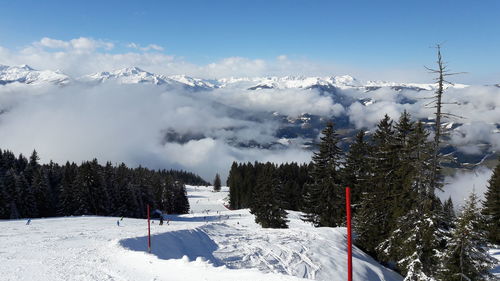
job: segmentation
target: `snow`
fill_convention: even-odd
[[[303,280],[303,278],[322,280],[344,280],[346,275],[346,245],[345,228],[314,228],[300,220],[300,212],[289,212],[290,229],[263,229],[254,222],[254,217],[246,210],[229,211],[225,206],[229,188],[223,187],[223,192],[212,192],[212,187],[201,187],[187,186],[192,213],[187,215],[165,215],[170,224],[159,225],[157,220],[151,224],[152,253],[147,253],[147,220],[125,218],[117,227],[116,222],[119,218],[90,216],[41,219],[33,219],[30,225],[26,225],[24,220],[0,221],[0,274],[3,280],[194,280]],[[353,252],[354,280],[403,280],[399,275],[383,267],[354,246]]]
[[[500,245],[495,246],[497,247],[493,247],[489,249],[489,254],[498,260],[497,264],[496,265],[491,271],[495,277],[497,277],[499,281],[500,279]]]

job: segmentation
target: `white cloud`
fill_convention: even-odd
[[[451,197],[457,210],[462,206],[466,198],[468,198],[469,194],[474,190],[481,200],[485,199],[484,198],[484,194],[487,188],[487,182],[491,177],[493,172],[489,169],[484,167],[480,167],[471,171],[465,170],[466,171],[461,171],[452,176],[446,177],[445,180],[444,192],[437,191],[438,195],[443,201]]]
[[[276,149],[243,148],[228,143],[247,143],[251,140],[264,143],[277,141],[275,134],[277,127],[275,123],[252,121],[233,113],[227,106],[215,103],[209,94],[205,97],[193,96],[181,89],[167,91],[152,85],[118,85],[111,83],[94,86],[71,85],[61,88],[54,86],[42,86],[31,89],[29,85],[11,84],[0,87],[0,104],[9,111],[0,115],[0,148],[9,149],[17,153],[29,154],[33,149],[37,149],[44,161],[53,160],[62,164],[68,160],[78,162],[96,157],[101,161],[123,162],[133,166],[142,165],[154,168],[181,168],[199,173],[207,179],[211,179],[217,171],[225,177],[232,161],[310,161],[310,152],[298,148]],[[182,135],[190,133],[199,137],[185,143],[167,142],[165,136],[169,129]]]
[[[397,74],[398,79],[391,70],[391,73],[382,71],[372,72],[349,66],[337,64],[333,62],[323,63],[316,62],[303,58],[291,58],[284,54],[273,59],[267,60],[256,58],[232,57],[218,59],[206,64],[195,64],[171,54],[165,54],[163,47],[156,44],[151,44],[143,46],[133,42],[125,45],[130,48],[140,50],[142,53],[130,52],[108,52],[114,50],[115,44],[109,41],[84,37],[76,38],[69,40],[62,40],[45,37],[19,50],[11,50],[0,47],[0,63],[8,65],[15,65],[26,64],[39,69],[58,69],[73,76],[84,75],[95,72],[133,66],[137,66],[159,74],[171,75],[184,74],[195,77],[204,78],[213,78],[251,76],[284,76],[289,75],[326,76],[350,74],[362,79],[389,79],[402,80],[406,73],[408,80],[414,80],[416,71],[400,70]]]
[[[140,50],[143,51],[152,51],[150,50],[159,51],[163,51],[164,49],[164,48],[158,45],[154,44],[150,44],[145,47],[143,47],[138,44],[132,42],[132,43],[127,44],[127,47]]]
[[[110,50],[114,48],[114,43],[108,42],[101,40],[95,40],[91,38],[82,37],[73,39],[68,41],[59,40],[45,37],[40,40],[40,41],[33,43],[34,46],[43,48],[54,49],[64,49],[72,51],[83,51],[88,52],[93,51],[99,48],[102,48],[106,50]]]
[[[339,116],[344,113],[344,108],[339,104],[335,104],[330,97],[321,95],[317,90],[287,89],[276,90],[274,89],[263,89],[256,91],[250,91],[243,89],[223,89],[210,93],[216,100],[237,108],[255,111],[276,112],[290,116],[297,116],[304,113],[307,113],[324,116]]]

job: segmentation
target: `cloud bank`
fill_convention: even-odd
[[[286,149],[277,148],[273,149],[246,148],[233,144],[247,144],[253,141],[261,143],[271,143],[279,141],[274,135],[279,125],[271,121],[261,122],[253,120],[251,115],[244,114],[237,108],[222,104],[213,100],[210,96],[200,97],[200,93],[192,93],[180,88],[167,90],[151,85],[122,85],[107,83],[96,86],[78,85],[63,87],[47,86],[34,88],[30,86],[16,83],[0,87],[0,105],[8,110],[0,116],[0,147],[28,155],[34,148],[38,150],[44,161],[53,160],[62,164],[67,160],[78,162],[96,157],[101,161],[124,162],[132,166],[143,165],[154,168],[177,168],[195,171],[210,181],[217,171],[225,176],[232,161],[264,161],[285,162],[289,161],[306,162],[310,160],[310,153],[298,147],[291,146]],[[249,103],[245,108],[251,107],[260,110],[278,110],[284,112],[293,105],[297,111],[301,111],[295,100],[295,95],[291,95],[288,99],[284,98],[279,105],[274,105],[268,108],[253,99],[256,105]],[[168,139],[168,133],[174,133],[179,136],[189,135],[194,137],[181,142]],[[324,102],[318,93],[309,95],[312,104]],[[328,108],[333,105],[331,101],[323,107]],[[302,110],[309,110],[308,101]]]
[[[324,76],[350,74],[360,78],[373,79],[389,79],[393,81],[416,80],[425,81],[429,79],[424,70],[418,71],[405,69],[386,71],[371,71],[356,67],[339,64],[334,62],[326,63],[315,62],[306,58],[283,55],[268,59],[240,57],[236,56],[216,59],[204,64],[192,63],[182,57],[171,54],[165,53],[165,46],[160,46],[154,43],[144,46],[134,42],[123,43],[113,42],[106,40],[83,37],[66,40],[45,37],[19,49],[10,49],[0,46],[0,64],[11,65],[27,64],[38,69],[60,70],[75,77],[101,71],[106,71],[132,66],[136,66],[159,74],[170,75],[184,74],[195,77],[206,78],[240,77],[301,75],[316,76]]]
[[[459,210],[463,205],[465,201],[473,190],[478,195],[481,200],[484,200],[484,194],[487,189],[487,183],[494,171],[484,167],[480,167],[472,171],[461,171],[454,175],[445,178],[445,185],[442,192],[437,191],[439,197],[443,200],[445,200],[451,197],[454,203],[456,210]]]

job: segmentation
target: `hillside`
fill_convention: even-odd
[[[229,211],[222,205],[227,193],[226,189],[219,193],[211,193],[211,187],[188,187],[188,194],[193,214],[179,216],[167,215],[171,222],[160,227],[157,220],[152,225],[152,253],[148,255],[146,241],[147,225],[145,220],[124,218],[119,227],[115,223],[120,218],[100,217],[71,217],[48,219],[34,219],[29,226],[23,221],[0,221],[1,233],[0,275],[6,280],[290,280],[314,279],[319,280],[344,280],[346,275],[346,241],[344,228],[313,228],[300,220],[298,213],[290,213],[290,229],[280,230],[262,229],[253,222],[253,217],[247,210]],[[382,266],[358,249],[354,247],[354,280],[402,280],[400,276]]]

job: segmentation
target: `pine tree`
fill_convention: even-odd
[[[436,258],[433,251],[437,246],[437,239],[433,238],[436,232],[433,219],[431,213],[426,213],[422,214],[420,210],[415,209],[400,218],[397,222],[398,227],[391,234],[388,239],[381,243],[377,249],[383,261],[397,261],[397,267],[405,278],[404,281],[430,281],[435,280],[433,276],[437,262]],[[434,263],[433,265],[429,261],[429,256]]]
[[[410,122],[408,113],[403,113],[396,127],[396,144],[399,149],[398,158],[399,166],[396,170],[396,179],[399,183],[399,189],[393,190],[392,197],[397,199],[398,203],[391,203],[394,222],[391,226],[392,230],[387,239],[378,246],[378,254],[386,261],[395,260],[400,271],[406,276],[404,280],[434,280],[440,253],[440,244],[443,238],[443,231],[439,230],[441,208],[438,213],[429,202],[429,192],[431,184],[432,164],[433,150],[432,145],[427,139],[428,135],[421,122],[416,123]]]
[[[326,226],[333,227],[343,225],[345,214],[343,189],[341,186],[341,175],[339,171],[342,152],[338,145],[338,137],[335,131],[333,122],[328,122],[325,128],[322,132],[319,145],[319,151],[314,153],[312,160],[312,169],[311,173],[312,183],[306,186],[306,191],[305,206],[304,210],[306,213],[304,220],[311,222],[316,226]]]
[[[2,181],[0,181],[0,219],[8,219],[10,214],[9,215],[9,211],[7,197],[6,193],[4,189],[4,185]]]
[[[135,169],[129,169],[123,164],[118,167],[114,167],[108,162],[104,168],[95,160],[83,163],[79,166],[67,163],[62,167],[52,161],[48,164],[38,164],[38,154],[34,150],[29,161],[22,154],[16,158],[12,152],[0,150],[0,219],[27,217],[48,217],[58,215],[77,215],[86,214],[109,215],[124,215],[132,217],[145,217],[145,205],[150,204],[154,209],[163,203],[170,212],[185,213],[189,211],[189,206],[184,185],[180,180],[206,184],[199,176],[188,172],[171,170],[167,171],[155,171],[140,167]]]
[[[185,214],[189,213],[190,206],[187,197],[187,193],[185,187],[185,185],[178,181],[175,181],[174,186],[173,195],[174,193],[173,203],[174,201],[173,208],[173,212],[171,213],[178,214]]]
[[[365,134],[362,130],[357,133],[355,138],[355,142],[350,146],[347,154],[345,166],[342,173],[343,177],[343,185],[351,187],[352,196],[351,200],[353,207],[353,212],[356,212],[361,200],[362,194],[369,190],[370,184],[369,180],[371,176],[371,167],[368,160],[370,152],[369,144],[365,140]]]
[[[445,228],[450,229],[454,226],[454,221],[456,220],[456,216],[454,208],[454,205],[452,200],[450,196],[444,203],[443,206],[443,220],[445,224]]]
[[[38,215],[41,217],[49,217],[55,215],[54,206],[51,204],[49,184],[46,171],[44,168],[38,168],[35,172],[32,185],[33,191],[35,195],[36,200],[36,204],[38,208]]]
[[[59,215],[72,215],[76,213],[77,209],[77,201],[75,195],[76,192],[74,183],[77,173],[77,168],[76,164],[70,164],[68,161],[63,168],[63,176],[61,182],[59,186],[60,199],[59,208]]]
[[[219,174],[217,173],[214,180],[214,191],[218,192],[221,191],[221,180]]]
[[[239,206],[239,194],[238,194],[241,187],[239,185],[241,181],[240,166],[235,162],[233,162],[227,179],[227,186],[229,186],[229,202],[231,209],[237,209]]]
[[[18,208],[19,203],[19,199],[18,194],[19,194],[16,183],[17,180],[15,168],[10,168],[4,176],[3,181],[7,204],[6,208],[7,208],[8,217],[11,219],[16,219],[20,218],[19,207]]]
[[[373,137],[373,144],[368,161],[372,168],[372,175],[369,180],[371,184],[371,188],[362,195],[359,209],[354,219],[354,227],[357,235],[356,244],[364,250],[372,255],[376,255],[376,249],[379,244],[387,238],[392,228],[392,210],[388,209],[387,202],[392,201],[391,197],[397,188],[398,184],[396,171],[399,167],[397,151],[395,147],[395,134],[391,119],[386,115],[379,123]]]
[[[255,222],[260,224],[264,228],[287,228],[287,221],[286,219],[287,213],[283,207],[283,199],[282,186],[276,174],[274,166],[270,163],[266,163],[258,177],[253,196],[253,201],[250,208],[250,212],[255,215]]]
[[[474,191],[465,203],[464,207],[456,222],[456,227],[452,232],[452,237],[445,252],[443,268],[441,273],[443,281],[455,281],[472,280],[476,281],[487,280],[492,275],[488,272],[496,262],[487,252],[485,248],[487,241],[486,234],[480,227],[484,222],[484,218],[478,205],[479,201]]]
[[[38,217],[38,209],[36,199],[32,186],[29,185],[23,174],[17,177],[16,185],[19,193],[19,209],[21,216],[25,218]]]
[[[499,161],[490,180],[489,181],[487,190],[485,194],[485,199],[483,213],[486,217],[486,226],[488,233],[488,237],[490,242],[496,244],[500,244],[500,161]]]

